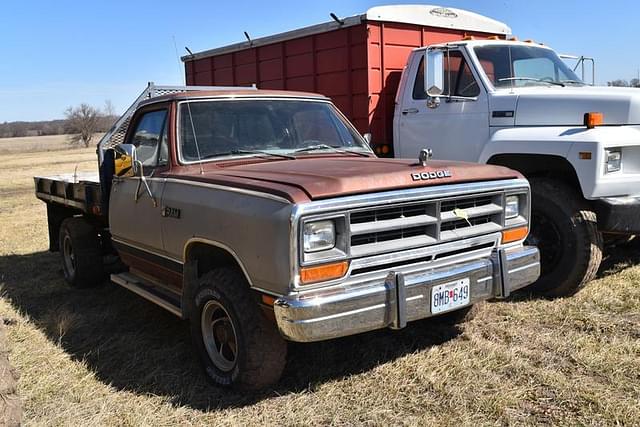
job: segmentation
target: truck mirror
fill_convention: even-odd
[[[364,136],[363,137],[366,142],[370,147],[372,139],[372,134],[370,133],[366,133],[362,135]]]
[[[424,62],[425,66],[424,70],[424,85],[427,95],[434,97],[442,96],[444,91],[444,54],[442,50],[436,50],[428,49],[425,51]]]
[[[133,144],[119,144],[114,149],[115,156],[114,157],[115,175],[119,177],[131,177],[139,175],[139,167],[140,163],[137,161],[136,148]]]

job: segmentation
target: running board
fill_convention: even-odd
[[[111,281],[125,288],[150,301],[163,308],[182,319],[183,318],[179,300],[169,295],[167,291],[162,289],[154,284],[128,272],[116,274],[110,274]]]

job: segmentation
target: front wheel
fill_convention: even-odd
[[[531,229],[526,243],[539,247],[541,259],[541,277],[529,288],[547,296],[554,297],[571,295],[595,277],[602,259],[602,235],[598,232],[595,213],[589,209],[575,191],[562,182],[545,178],[534,178],[530,180],[532,191]]]
[[[193,311],[190,315],[190,322],[192,339],[209,379],[218,386],[233,386],[243,389],[262,389],[278,381],[284,369],[286,358],[287,344],[279,334],[275,325],[266,318],[251,292],[245,279],[241,273],[235,270],[223,268],[213,270],[203,275],[200,279]]]

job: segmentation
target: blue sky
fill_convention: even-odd
[[[243,31],[247,31],[254,38],[329,20],[329,11],[341,16],[358,14],[375,5],[417,2],[388,0],[262,1],[183,1],[148,0],[75,2],[66,0],[4,1],[0,10],[0,122],[19,120],[43,120],[61,118],[66,107],[84,102],[101,107],[108,98],[120,113],[126,108],[150,80],[162,85],[183,83],[183,69],[177,58],[174,40],[180,56],[185,53],[184,45],[194,52],[244,40]],[[560,52],[595,56],[597,63],[597,82],[602,83],[615,78],[634,78],[640,66],[640,54],[636,44],[640,34],[640,2],[612,0],[607,2],[548,0],[514,1],[447,0],[429,3],[471,10],[507,23],[520,39],[532,38],[551,46]]]

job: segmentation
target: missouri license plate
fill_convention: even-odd
[[[470,301],[470,282],[469,278],[465,278],[456,281],[436,286],[433,287],[431,291],[431,313],[436,314],[452,310],[468,305]]]

